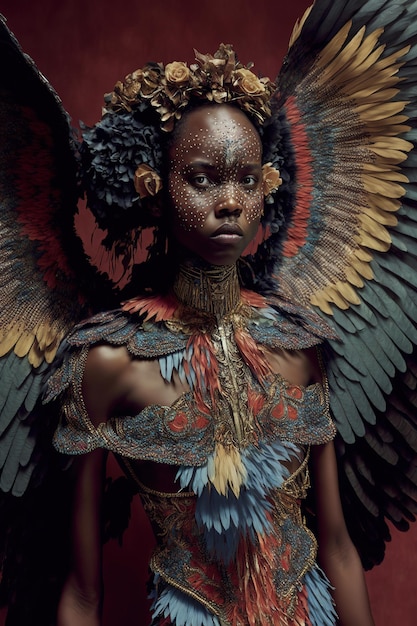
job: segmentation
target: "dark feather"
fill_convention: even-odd
[[[342,44],[340,38],[332,43],[336,61],[346,52],[354,36],[365,26],[365,37],[377,29],[382,29],[376,47],[384,60],[410,44],[410,49],[402,58],[396,71],[401,80],[394,87],[399,90],[393,101],[405,102],[398,118],[398,138],[416,145],[417,89],[417,2],[413,0],[385,0],[345,1],[317,0],[290,48],[278,78],[279,105],[291,113],[288,134],[292,140],[289,153],[295,162],[293,179],[302,187],[306,170],[313,180],[310,204],[300,217],[307,223],[305,236],[292,245],[290,259],[282,257],[297,207],[288,203],[278,245],[274,249],[277,259],[276,271],[280,289],[297,288],[296,296],[305,304],[305,293],[310,293],[313,302],[318,289],[345,281],[335,299],[326,308],[323,298],[317,301],[324,319],[331,323],[339,339],[328,341],[324,354],[329,379],[331,408],[339,432],[336,443],[340,472],[341,492],[348,525],[366,568],[381,561],[384,554],[384,544],[390,537],[387,519],[404,531],[414,519],[417,507],[417,470],[416,461],[417,429],[416,356],[417,332],[417,152],[404,144],[403,160],[394,165],[387,160],[380,170],[386,173],[384,185],[399,172],[407,177],[399,182],[405,193],[391,210],[398,222],[385,227],[391,238],[391,247],[372,248],[378,214],[364,237],[373,232],[363,249],[373,276],[350,282],[343,275],[341,256],[350,245],[349,238],[352,232],[361,232],[361,225],[353,219],[349,226],[347,212],[373,203],[356,169],[360,160],[374,164],[373,156],[367,161],[366,150],[372,143],[374,123],[371,116],[365,144],[360,132],[353,136],[357,89],[350,100],[349,89],[352,79],[348,57],[343,65],[347,70],[339,85],[340,67],[331,84],[320,85],[320,75],[328,66],[315,73],[325,48],[350,20],[351,26]],[[297,166],[297,150],[301,146],[310,171]],[[346,255],[344,263],[347,270],[357,266],[353,256]],[[327,226],[330,234],[323,249],[318,253]],[[344,133],[344,118],[349,119],[350,135]],[[352,147],[355,140],[362,150],[355,153]],[[371,87],[372,78],[360,88]],[[380,206],[387,206],[383,197]]]

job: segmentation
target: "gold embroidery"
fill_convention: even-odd
[[[173,286],[174,293],[180,302],[193,309],[213,316],[217,318],[221,318],[233,311],[240,302],[240,287],[236,265],[226,266],[197,267],[182,263]]]

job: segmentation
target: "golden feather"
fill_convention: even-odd
[[[228,490],[231,489],[235,496],[239,497],[240,490],[246,476],[246,471],[241,459],[240,453],[235,447],[231,446],[226,447],[216,442],[213,472],[208,478],[220,495],[227,496]]]

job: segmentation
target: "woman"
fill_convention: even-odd
[[[108,114],[112,123],[120,110],[145,112],[149,96],[166,132],[161,141],[163,167],[158,174],[146,163],[135,170],[138,195],[152,201],[150,210],[167,232],[169,251],[159,293],[142,291],[115,312],[102,314],[78,326],[68,339],[73,352],[50,382],[49,400],[61,395],[62,419],[54,440],[60,452],[77,455],[73,516],[73,565],[60,600],[58,626],[99,625],[102,597],[100,525],[106,451],[113,451],[139,493],[154,529],[157,546],[150,563],[153,574],[153,624],[163,626],[302,624],[367,626],[373,624],[360,560],[347,532],[339,497],[337,472],[332,440],[336,431],[329,415],[326,379],[316,346],[333,332],[310,311],[273,295],[268,287],[249,290],[251,274],[241,255],[260,240],[260,221],[266,205],[282,181],[276,168],[265,162],[260,134],[268,113],[273,86],[237,64],[231,49],[223,46],[212,67],[223,74],[223,88],[229,95],[218,102],[212,97],[221,82],[203,94],[198,70],[193,77],[194,97],[182,103],[181,90],[170,111],[163,98],[172,95],[172,83],[160,81],[161,91],[149,95],[159,78],[148,69],[132,74],[110,97]],[[316,501],[317,537],[307,528],[302,507],[310,482],[310,467]],[[169,64],[164,75],[175,68],[180,86],[185,66]],[[87,158],[92,164],[92,136],[87,134]],[[252,82],[256,90],[243,89],[238,77]]]

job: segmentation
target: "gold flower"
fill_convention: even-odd
[[[233,86],[238,88],[242,93],[252,96],[257,96],[265,92],[265,86],[255,74],[249,70],[245,68],[235,70],[234,75]]]
[[[187,83],[189,79],[190,75],[190,70],[184,62],[175,61],[166,65],[165,70],[165,75],[167,82],[174,84],[177,86],[183,85]]]
[[[162,72],[162,65],[160,64],[152,65],[146,65],[143,69],[143,75],[141,87],[141,93],[144,97],[151,96],[156,90],[161,88],[160,81],[161,76]]]
[[[280,171],[273,167],[271,163],[267,163],[262,166],[263,184],[263,193],[265,197],[277,190],[282,183],[282,179],[280,176]]]
[[[139,91],[141,87],[141,82],[143,78],[143,74],[142,70],[137,70],[127,76],[126,75],[124,82],[119,81],[117,82],[111,95],[111,101],[113,105],[118,105],[131,112],[133,106],[136,104]]]
[[[155,196],[162,188],[162,180],[156,171],[143,162],[136,170],[134,176],[134,183],[135,189],[141,199],[150,196]]]

